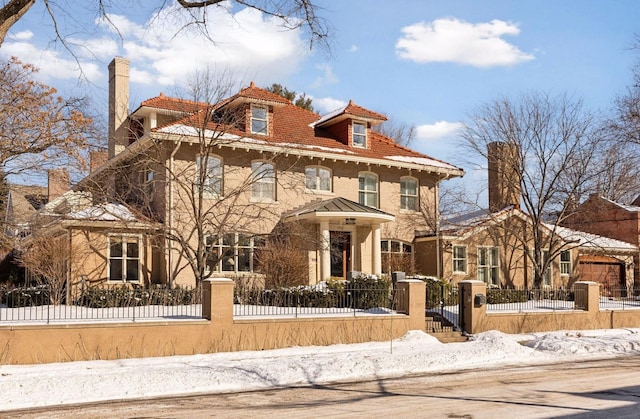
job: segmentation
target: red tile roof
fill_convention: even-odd
[[[168,97],[161,93],[159,96],[145,100],[141,103],[140,107],[149,107],[173,111],[188,113],[196,112],[200,110],[205,109],[209,106],[205,103],[170,97]]]
[[[315,113],[294,105],[288,100],[263,89],[257,88],[253,83],[248,87],[243,89],[237,94],[215,106],[219,108],[233,102],[236,98],[247,98],[272,102],[278,102],[279,106],[273,106],[273,122],[270,126],[272,132],[268,136],[248,133],[238,128],[227,128],[226,132],[243,137],[274,145],[313,149],[326,153],[333,153],[337,155],[410,162],[414,158],[416,164],[440,167],[454,172],[459,171],[458,175],[462,175],[462,170],[445,162],[433,158],[397,144],[391,139],[371,130],[368,131],[368,149],[350,147],[331,135],[327,130],[320,128],[314,128],[316,122],[321,121],[321,116]],[[378,120],[386,120],[385,116],[351,103],[342,110],[353,116]],[[203,118],[191,116],[155,130],[159,131],[170,132],[170,127],[183,125],[190,126],[202,126]],[[175,103],[164,97],[164,103],[169,105],[166,109],[175,110]],[[220,127],[211,123],[208,128],[220,130]],[[155,104],[161,103],[157,98],[153,98]]]

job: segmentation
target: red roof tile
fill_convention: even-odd
[[[277,101],[281,106],[273,106],[273,122],[270,126],[272,131],[268,136],[248,133],[235,127],[227,128],[226,132],[247,138],[282,146],[318,148],[323,152],[332,153],[342,156],[350,156],[366,158],[394,160],[388,157],[396,157],[395,161],[404,161],[400,159],[429,159],[431,163],[417,163],[439,166],[455,170],[461,170],[449,164],[397,144],[391,139],[371,130],[368,133],[368,149],[351,147],[330,135],[327,130],[320,128],[314,128],[316,122],[320,120],[320,115],[294,105],[288,100],[263,89],[258,88],[253,84],[232,97],[223,101],[214,107],[219,108],[231,103],[238,98],[248,98],[273,102]],[[351,103],[342,110],[351,116],[379,120],[386,120],[385,116]],[[168,125],[182,125],[201,126],[203,119],[199,116],[194,115],[180,120]],[[160,102],[157,98],[152,99],[154,104],[166,103],[169,110],[175,110],[176,103],[183,103],[177,101],[173,102],[168,98],[164,97],[164,102]],[[222,128],[211,123],[208,128],[218,130]],[[156,130],[164,130],[163,127]]]

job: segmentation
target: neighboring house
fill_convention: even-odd
[[[439,231],[425,233],[416,239],[416,268],[420,272],[441,277],[456,283],[463,280],[476,279],[496,287],[522,287],[531,288],[534,283],[533,242],[532,233],[534,227],[531,218],[519,208],[520,194],[515,183],[507,178],[518,179],[517,174],[505,172],[500,160],[512,158],[515,154],[513,148],[499,143],[491,143],[488,148],[488,175],[489,210],[480,210],[456,216],[443,216]],[[610,287],[625,288],[634,285],[634,270],[637,265],[638,249],[637,232],[635,240],[622,241],[544,223],[541,228],[543,246],[541,250],[544,262],[551,260],[543,274],[542,285],[552,287],[570,287],[577,280],[595,281]]]
[[[532,253],[533,243],[530,237],[532,228],[530,218],[518,208],[509,207],[497,212],[478,211],[449,219],[441,227],[440,235],[426,235],[417,239],[416,259],[419,265],[417,269],[429,275],[437,275],[436,267],[441,263],[441,276],[455,283],[464,280],[475,279],[483,281],[492,286],[504,288],[532,288],[534,275]],[[575,281],[594,281],[613,288],[627,288],[634,284],[634,260],[638,253],[638,247],[632,244],[559,226],[545,225],[546,237],[555,237],[554,248],[559,249],[544,275],[543,286],[558,288],[570,288]],[[436,250],[439,246],[442,250],[439,261]],[[543,255],[549,255],[549,249],[543,249]]]
[[[215,104],[192,102],[162,95],[145,101],[128,115],[128,61],[117,57],[110,65],[109,157],[73,190],[93,194],[94,210],[103,208],[99,202],[122,201],[132,210],[127,215],[112,207],[100,215],[69,213],[48,227],[68,231],[73,247],[70,280],[106,281],[112,283],[194,285],[195,278],[186,253],[177,240],[189,240],[188,244],[197,247],[195,227],[211,230],[204,243],[211,260],[206,268],[215,275],[236,278],[260,275],[259,253],[277,226],[296,225],[304,234],[297,243],[307,256],[310,284],[334,277],[346,278],[351,271],[379,274],[398,268],[390,262],[400,260],[413,266],[416,231],[431,231],[430,219],[437,219],[438,185],[443,180],[464,175],[459,168],[396,144],[393,140],[370,129],[387,118],[352,103],[324,117],[296,106],[286,99],[252,85]],[[198,225],[193,198],[202,192],[208,224]],[[202,136],[218,136],[211,147],[203,148]],[[104,220],[105,214],[120,213],[115,219]]]
[[[577,207],[573,214],[563,224],[568,227],[578,230],[600,235],[627,242],[636,245],[640,245],[640,198],[628,206],[608,199],[593,193],[587,200]],[[615,268],[610,266],[614,261],[603,261],[596,266],[603,271],[610,271]],[[640,260],[636,254],[635,265],[635,277],[639,279]]]
[[[5,236],[12,238],[17,238],[24,237],[30,234],[32,217],[45,205],[48,199],[46,187],[34,185],[24,185],[10,184],[8,194],[3,228]]]

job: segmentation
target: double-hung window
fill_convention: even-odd
[[[402,177],[400,183],[400,208],[404,210],[417,211],[418,209],[418,183],[417,179],[410,177]]]
[[[466,246],[452,246],[453,273],[462,273],[466,274],[467,270],[467,250]]]
[[[115,236],[109,236],[109,281],[136,282],[140,280],[140,236]]]
[[[497,247],[478,247],[477,262],[478,280],[482,281],[490,285],[499,286],[499,253]]]
[[[543,249],[542,252],[542,262],[543,266],[547,266],[545,272],[544,270],[543,279],[543,285],[546,286],[551,286],[552,284],[552,265],[549,261],[550,253],[548,249]]]
[[[357,122],[352,122],[352,143],[354,147],[367,148],[367,126],[365,123]]]
[[[305,185],[306,189],[310,191],[323,192],[331,192],[332,188],[332,179],[331,170],[324,167],[313,166],[305,168]]]
[[[251,118],[250,122],[251,128],[251,133],[255,134],[268,135],[268,108],[264,106],[252,105],[251,108]]]
[[[570,275],[571,273],[571,254],[570,250],[565,250],[560,252],[560,274],[563,275]]]
[[[359,202],[360,204],[375,208],[378,208],[378,178],[376,174],[370,173],[360,173],[359,176]]]
[[[276,201],[276,177],[274,165],[268,162],[262,161],[254,161],[252,164],[252,198],[259,200],[272,201]]]
[[[223,178],[223,170],[222,161],[219,157],[211,155],[197,156],[197,163],[196,184],[201,186],[203,193],[207,195],[218,196],[222,196]]]

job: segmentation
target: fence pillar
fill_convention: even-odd
[[[600,288],[598,282],[583,281],[579,281],[574,283],[573,287],[575,295],[575,305],[576,309],[581,309],[590,312],[595,312],[599,311]]]
[[[406,280],[399,280],[396,285],[398,290],[401,290],[400,298],[403,300],[399,304],[409,317],[409,330],[424,330],[425,324],[426,294],[426,284],[420,280],[404,279]]]
[[[464,332],[472,334],[477,333],[479,325],[486,315],[486,283],[474,280],[461,281],[458,285],[459,289],[459,326]]]
[[[203,295],[202,314],[203,318],[220,323],[233,323],[233,293],[235,284],[233,280],[226,278],[211,278],[203,281]]]

